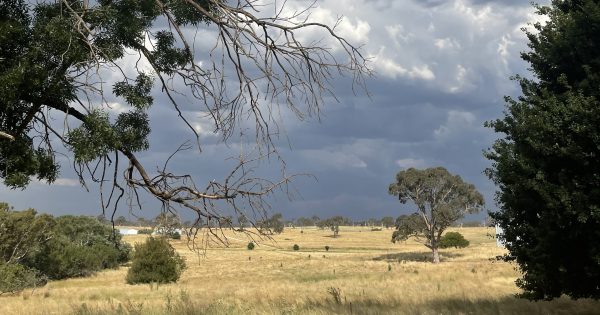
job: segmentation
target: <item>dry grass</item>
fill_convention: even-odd
[[[146,285],[127,285],[124,281],[127,267],[100,273],[93,277],[52,282],[43,288],[13,296],[0,296],[0,314],[243,314],[386,314],[597,314],[600,310],[600,302],[585,300],[575,301],[565,298],[549,302],[530,302],[513,298],[514,294],[519,292],[514,283],[518,274],[513,265],[492,260],[495,256],[503,254],[503,250],[495,247],[495,241],[486,235],[494,230],[483,228],[465,228],[458,230],[472,243],[469,248],[457,250],[442,250],[442,264],[434,265],[428,262],[429,254],[424,246],[411,241],[401,244],[390,244],[391,230],[375,231],[365,228],[349,228],[341,228],[340,238],[331,238],[331,233],[313,228],[299,229],[286,229],[283,234],[275,236],[273,241],[264,241],[252,251],[245,249],[249,240],[240,234],[230,235],[231,247],[208,249],[205,257],[199,257],[187,249],[185,241],[172,242],[187,261],[189,267],[178,284],[162,285],[157,288]],[[125,236],[126,241],[139,242],[147,236]],[[300,251],[292,251],[293,244],[300,245]],[[329,252],[325,252],[325,244],[331,247]]]

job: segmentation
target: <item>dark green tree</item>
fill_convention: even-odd
[[[469,246],[470,242],[464,238],[464,236],[458,232],[447,232],[441,237],[440,242],[440,248],[448,248],[452,247],[457,248],[464,248]]]
[[[394,218],[390,216],[386,216],[381,219],[381,222],[384,227],[385,226],[386,229],[389,228],[393,227],[395,222]]]
[[[133,200],[139,202],[139,194],[147,193],[161,201],[166,210],[188,209],[204,220],[194,221],[209,226],[220,226],[219,220],[226,214],[251,209],[263,217],[266,213],[265,195],[273,193],[290,181],[284,170],[281,180],[259,178],[252,171],[263,160],[277,153],[273,138],[280,133],[278,107],[287,108],[301,119],[318,113],[324,96],[332,94],[334,74],[350,74],[354,83],[364,87],[364,79],[370,72],[361,53],[329,26],[316,22],[300,22],[309,11],[285,17],[281,8],[257,6],[254,1],[194,0],[14,0],[0,2],[0,177],[8,187],[25,188],[34,177],[52,183],[60,172],[56,152],[66,150],[72,157],[81,182],[112,183],[113,193],[103,195],[102,205],[116,210],[123,194],[129,192]],[[233,135],[243,134],[260,148],[240,157],[223,179],[199,179],[186,172],[175,172],[168,164],[172,157],[159,161],[141,161],[137,155],[149,149],[150,109],[154,106],[168,106],[200,148],[200,130],[214,131],[224,143]],[[184,139],[167,139],[162,142],[173,144],[175,153],[192,148]],[[305,39],[295,34],[307,31],[324,40]],[[207,126],[199,127],[194,120],[206,117]],[[277,12],[273,17],[258,10]],[[158,92],[165,101],[155,102]],[[207,35],[196,39],[197,33]]]
[[[166,238],[160,237],[156,238],[150,236],[144,243],[135,245],[135,250],[133,255],[131,267],[128,271],[126,278],[127,284],[150,283],[165,283],[176,282],[185,268],[185,263],[175,250],[169,243]]]
[[[440,239],[445,229],[461,218],[466,214],[479,212],[484,205],[484,198],[476,189],[474,185],[464,182],[460,176],[450,174],[443,166],[421,170],[411,168],[399,172],[396,176],[396,181],[389,186],[389,194],[398,196],[400,203],[412,202],[416,207],[416,212],[412,215],[399,217],[396,230],[393,234],[392,241],[401,241],[413,236],[424,240],[424,245],[432,250],[434,264],[440,262],[438,250]]]
[[[505,137],[496,141],[486,155],[493,163],[487,173],[500,189],[496,197],[500,210],[491,216],[504,230],[504,240],[509,253],[504,259],[518,262],[523,275],[516,283],[524,292],[523,296],[530,299],[552,299],[565,294],[575,298],[600,298],[600,187],[600,44],[600,2],[591,0],[552,1],[549,7],[537,6],[538,14],[549,18],[546,24],[534,24],[535,32],[525,31],[529,40],[529,51],[520,55],[529,64],[534,78],[515,77],[523,93],[517,99],[506,97],[505,117],[486,124]]]
[[[332,237],[337,237],[339,236],[340,226],[347,225],[352,225],[352,221],[348,218],[341,216],[334,216],[327,219],[319,220],[316,226],[322,229],[328,228],[334,233]]]

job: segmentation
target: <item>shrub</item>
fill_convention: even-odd
[[[253,250],[255,248],[255,244],[253,242],[249,242],[247,246],[248,251],[249,250]]]
[[[300,248],[298,244],[294,244],[293,249],[294,251],[298,251]]]
[[[27,288],[43,285],[46,283],[45,277],[39,275],[39,273],[20,264],[12,264],[0,263],[0,294],[7,293],[15,293],[23,290]]]
[[[181,235],[178,231],[174,231],[169,233],[168,234],[167,236],[172,239],[176,240],[180,240],[181,239]]]
[[[145,228],[147,229],[142,229],[138,230],[138,234],[152,235],[151,234],[153,233],[153,229]]]
[[[56,218],[53,238],[45,243],[39,251],[24,261],[24,265],[38,270],[51,279],[62,279],[72,277],[88,276],[103,269],[110,268],[116,268],[120,264],[128,261],[131,248],[128,244],[122,242],[119,234],[114,232],[111,227],[104,225],[94,218],[79,216],[63,216]]]
[[[181,257],[177,254],[175,250],[168,242],[165,238],[160,238],[149,237],[144,243],[135,245],[135,250],[133,255],[132,264],[127,274],[126,280],[128,284],[145,283],[163,283],[176,282],[179,278],[185,267],[185,263]]]
[[[439,248],[448,248],[452,247],[459,248],[464,248],[468,246],[469,246],[470,242],[469,241],[465,239],[463,235],[457,232],[449,232],[442,236],[440,240]]]
[[[329,251],[330,247],[331,246],[326,245],[325,248],[326,251]]]

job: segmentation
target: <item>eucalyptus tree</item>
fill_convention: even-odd
[[[400,216],[397,221],[397,226],[392,237],[393,242],[406,240],[411,237],[415,237],[423,242],[425,246],[432,250],[433,258],[433,263],[439,263],[440,259],[438,250],[441,237],[444,231],[455,222],[467,214],[479,212],[484,205],[484,198],[476,189],[474,185],[464,182],[460,176],[450,174],[443,166],[421,170],[411,168],[400,171],[396,176],[396,181],[389,186],[389,194],[397,196],[402,204],[410,202],[416,206],[416,212],[411,215]]]
[[[134,204],[139,203],[139,193],[147,193],[162,202],[164,211],[190,210],[198,216],[195,225],[216,226],[227,214],[253,212],[247,217],[263,216],[268,207],[264,197],[287,185],[291,177],[283,168],[280,179],[257,178],[251,173],[257,162],[269,156],[280,158],[273,138],[282,131],[279,118],[286,109],[300,119],[318,114],[325,96],[335,96],[331,82],[337,75],[350,75],[353,87],[362,87],[370,72],[358,48],[339,35],[335,27],[309,20],[312,7],[300,10],[290,8],[288,2],[268,4],[253,0],[35,0],[0,1],[0,177],[10,188],[25,188],[33,177],[51,183],[57,179],[60,165],[56,155],[64,145],[82,184],[100,183],[102,209],[115,209],[127,193]],[[196,143],[183,143],[175,153],[194,147],[201,148],[199,131],[186,113],[190,111],[205,118],[222,143],[230,143],[232,136],[253,140],[257,148],[253,155],[239,154],[237,165],[220,180],[176,173],[169,163],[170,159],[146,162],[139,158],[140,153],[149,149],[150,118],[148,113],[153,106],[168,106],[181,120]],[[157,92],[167,101],[155,102]],[[181,139],[167,139],[172,143]]]
[[[524,290],[523,296],[532,299],[553,299],[565,294],[573,298],[600,298],[600,189],[600,47],[600,2],[592,0],[552,1],[550,6],[537,6],[537,12],[548,22],[533,24],[534,31],[526,31],[530,50],[521,54],[522,59],[529,63],[533,78],[515,77],[521,88],[521,95],[517,98],[506,97],[506,111],[504,117],[486,124],[502,136],[485,155],[493,164],[486,172],[499,188],[497,199],[500,211],[492,214],[493,218],[504,230],[503,238],[509,253],[504,259],[518,263],[523,275],[516,284]]]

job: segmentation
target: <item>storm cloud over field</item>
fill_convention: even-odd
[[[287,162],[288,173],[311,173],[314,177],[300,177],[292,184],[296,197],[291,203],[283,194],[275,196],[272,202],[274,212],[281,212],[287,217],[344,215],[356,218],[395,216],[410,209],[399,205],[395,198],[387,194],[387,188],[398,171],[404,168],[442,166],[472,183],[485,195],[489,210],[495,209],[493,198],[495,187],[482,172],[489,164],[482,155],[497,136],[483,126],[484,122],[500,117],[504,108],[503,96],[518,94],[518,86],[508,78],[516,74],[527,75],[526,65],[519,57],[519,53],[527,49],[523,28],[540,19],[526,1],[458,0],[320,0],[312,11],[311,20],[333,25],[339,17],[343,17],[336,29],[353,44],[362,45],[362,53],[368,57],[375,76],[367,82],[368,95],[360,91],[354,94],[347,78],[334,82],[337,100],[327,97],[320,117],[301,121],[286,113],[281,114],[282,133],[277,142],[281,155]],[[91,185],[89,193],[82,187],[71,169],[69,159],[64,159],[59,180],[51,186],[36,181],[23,191],[0,188],[1,198],[19,209],[33,207],[43,212],[58,214],[75,213],[96,214],[100,212],[97,188]],[[237,144],[223,145],[212,131],[207,120],[194,113],[192,106],[186,113],[199,133],[203,151],[192,150],[179,155],[172,164],[175,170],[194,174],[198,181],[208,182],[213,178],[222,178],[233,164],[225,159],[239,153]],[[168,101],[158,93],[150,117],[152,123],[151,150],[141,155],[143,160],[158,166],[186,139],[192,140],[193,136],[178,119],[177,114],[170,106],[157,106]],[[312,1],[294,0],[287,3],[290,10],[310,5]],[[149,197],[142,200],[145,206],[155,214],[159,204]],[[274,172],[263,162],[264,173],[276,175],[280,164],[273,163]],[[125,201],[119,211],[124,215],[128,211]]]

